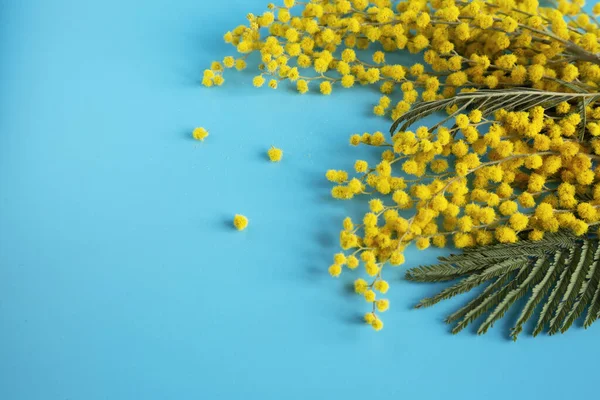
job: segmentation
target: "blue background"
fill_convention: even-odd
[[[347,168],[365,153],[346,144],[350,133],[387,129],[387,123],[369,112],[378,95],[365,87],[327,98],[314,94],[300,96],[287,89],[252,88],[250,72],[227,74],[225,87],[209,89],[199,87],[202,71],[211,61],[233,53],[221,35],[244,21],[245,13],[265,11],[267,0],[237,1],[164,0],[136,1],[0,0],[0,400],[199,399],[414,398],[418,399],[595,398],[600,326],[576,327],[564,335],[533,338],[525,333],[516,344],[506,339],[514,312],[483,337],[470,330],[453,337],[441,320],[466,298],[420,311],[410,309],[418,299],[436,292],[440,286],[409,284],[401,279],[404,268],[389,276],[392,309],[385,314],[385,330],[377,333],[357,322],[368,305],[345,289],[351,274],[334,281],[326,274],[343,216],[361,211],[358,204],[330,200],[323,174],[327,168]],[[438,251],[408,252],[408,267],[434,261]],[[230,227],[235,212],[249,216],[250,227],[240,234]],[[286,151],[281,164],[269,164],[264,153],[273,144]],[[195,126],[206,126],[212,134],[203,144],[190,139],[190,132]]]

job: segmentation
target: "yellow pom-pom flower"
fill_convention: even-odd
[[[265,82],[265,78],[261,75],[259,75],[254,77],[252,82],[255,87],[262,87]]]
[[[209,136],[209,134],[207,130],[205,128],[201,127],[198,127],[193,130],[192,135],[195,140],[203,141],[205,138]]]
[[[332,90],[331,82],[325,81],[321,83],[319,87],[320,91],[323,95],[327,95],[331,94]]]
[[[525,215],[521,213],[516,213],[512,215],[511,216],[509,220],[510,225],[514,230],[519,231],[523,230],[528,227],[529,218]]]
[[[247,65],[245,60],[243,59],[237,59],[235,62],[235,68],[239,71],[240,71],[246,68]]]
[[[384,208],[384,206],[381,200],[379,199],[372,199],[369,203],[370,210],[375,213],[377,213],[383,210]]]
[[[303,94],[307,92],[308,92],[309,89],[307,81],[302,79],[300,79],[296,82],[297,86],[297,89],[299,93]]]
[[[354,280],[354,289],[357,294],[364,294],[367,289],[368,289],[368,285],[367,281],[361,278]]]
[[[395,266],[399,265],[404,264],[405,260],[405,257],[403,253],[399,252],[394,252],[390,257],[389,261],[391,265]]]
[[[339,277],[342,271],[342,266],[338,264],[332,264],[329,268],[328,270],[329,274],[333,277]]]
[[[334,256],[334,263],[336,264],[343,265],[345,264],[347,260],[345,254],[343,253],[336,253]]]
[[[384,280],[377,280],[374,285],[374,289],[378,291],[383,294],[385,294],[389,289],[389,283]]]
[[[514,214],[517,211],[518,207],[517,203],[513,201],[509,200],[505,201],[500,204],[499,210],[501,214],[506,216]]]
[[[495,234],[496,239],[501,243],[513,243],[517,241],[517,237],[515,231],[512,229],[508,227],[503,226],[496,229]]]
[[[267,151],[268,158],[269,158],[271,162],[279,162],[282,158],[283,154],[282,150],[273,146]]]
[[[365,266],[365,270],[368,276],[376,276],[379,272],[380,270],[378,265],[374,262],[366,262]]]
[[[236,214],[233,220],[233,224],[236,229],[240,231],[245,229],[248,225],[248,218],[245,216],[240,214]]]
[[[358,258],[353,255],[349,255],[346,260],[346,265],[349,267],[347,268],[353,269],[357,268],[359,264],[359,262]]]
[[[376,297],[376,296],[375,292],[369,289],[368,289],[363,294],[366,301],[371,303],[375,301]]]
[[[362,160],[357,160],[355,163],[354,168],[357,173],[363,173],[367,172],[368,168],[368,164],[366,161]]]
[[[228,56],[223,59],[223,65],[227,68],[231,68],[235,65],[235,61],[234,57],[230,56]]]
[[[379,299],[381,300],[377,300],[375,304],[378,311],[380,312],[384,312],[389,309],[389,300],[385,299]]]
[[[371,326],[372,326],[374,330],[378,331],[382,329],[383,329],[383,322],[379,319],[378,318],[373,321],[372,320]]]

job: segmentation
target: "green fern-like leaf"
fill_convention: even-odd
[[[514,279],[510,280],[499,290],[486,297],[482,296],[480,303],[465,315],[465,317],[451,330],[455,335],[481,316],[493,308],[498,306],[509,292],[510,292],[523,282],[527,275],[527,268],[522,268],[514,277]]]
[[[584,323],[585,328],[589,327],[594,321],[600,318],[600,278],[599,273],[595,273],[594,276],[595,283],[590,283],[590,287],[596,287],[594,294],[589,307]],[[597,269],[600,271],[600,268]]]
[[[485,333],[498,319],[502,318],[505,313],[514,303],[516,301],[524,295],[530,287],[537,284],[542,279],[544,268],[548,266],[547,259],[546,257],[540,257],[534,264],[530,271],[528,271],[527,276],[517,287],[510,291],[502,301],[483,323],[478,330],[478,334]]]
[[[510,259],[494,265],[486,269],[479,273],[471,275],[452,286],[445,289],[437,295],[430,298],[423,299],[416,307],[428,307],[437,303],[442,300],[450,298],[462,293],[468,292],[472,289],[493,278],[523,267],[527,264],[526,258],[516,259],[516,260]]]
[[[481,317],[486,317],[478,330],[479,335],[485,333],[521,298],[528,297],[510,334],[514,341],[522,331],[524,324],[532,318],[540,306],[539,316],[533,332],[534,337],[548,327],[548,333],[566,332],[578,318],[585,314],[584,327],[589,327],[595,320],[600,319],[600,243],[598,237],[577,237],[567,232],[558,232],[554,234],[548,234],[540,241],[533,242],[525,240],[512,244],[500,244],[467,249],[463,253],[440,258],[438,264],[413,268],[407,271],[406,279],[417,282],[436,282],[461,279],[434,296],[421,300],[416,307],[427,307],[483,285],[487,285],[481,293],[446,319],[447,323],[456,323],[452,332],[457,333]]]
[[[505,261],[513,257],[516,259],[523,257],[539,257],[546,254],[547,249],[544,247],[540,247],[540,243],[534,241],[524,240],[513,244],[498,244],[482,247],[467,249],[461,254],[456,254],[445,257],[440,257],[438,264],[431,266],[421,266],[408,270],[407,275],[408,280],[422,282],[432,282],[452,280],[465,275],[480,271],[494,263]],[[555,234],[549,235],[544,240],[544,246],[555,246],[558,248],[567,248],[572,247],[576,240],[575,236],[561,232]]]
[[[553,260],[546,269],[544,278],[533,288],[532,293],[528,301],[524,307],[511,333],[512,338],[516,341],[517,337],[522,331],[523,324],[532,316],[537,306],[543,299],[549,288],[554,282],[558,269],[564,267],[564,259],[567,253],[565,250],[558,250],[554,255]],[[546,262],[550,257],[545,258]]]
[[[598,266],[600,254],[600,246],[598,246],[595,253],[593,262],[589,263],[589,267],[587,273],[576,300],[569,313],[566,317],[560,329],[563,334],[569,328],[575,320],[581,316],[585,308],[586,304],[590,304],[594,294],[594,290],[596,287],[600,270]]]
[[[550,322],[549,334],[553,334],[557,332],[563,319],[571,308],[574,301],[583,281],[583,273],[584,267],[588,266],[591,261],[594,260],[589,258],[593,256],[593,242],[591,245],[586,240],[576,252],[576,257],[573,261],[575,267],[569,278],[569,282],[563,295],[562,299],[558,304],[558,305]]]
[[[572,270],[571,265],[576,249],[572,249],[568,259],[565,262],[564,267],[551,292],[541,311],[537,324],[533,331],[533,336],[537,336],[551,320],[554,311],[559,304],[560,299],[566,290],[568,283],[568,278]]]
[[[509,272],[497,278],[494,282],[487,286],[483,292],[469,303],[446,318],[446,323],[452,323],[464,317],[473,315],[479,307],[489,296],[498,292],[512,278],[513,272]]]

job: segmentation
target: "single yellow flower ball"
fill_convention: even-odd
[[[383,210],[384,208],[384,206],[381,200],[379,199],[372,199],[369,203],[370,210],[375,213],[377,213]]]
[[[376,306],[377,310],[381,312],[385,312],[389,307],[389,300],[386,299],[376,300]]]
[[[350,144],[353,146],[357,146],[362,142],[361,140],[361,136],[357,134],[353,134],[350,138]],[[600,144],[600,141],[599,142]]]
[[[383,322],[379,319],[375,319],[371,324],[374,330],[378,331],[382,329],[383,327]]]
[[[271,147],[267,152],[269,158],[271,162],[278,162],[282,159],[283,153],[284,152],[280,149],[275,147]]]
[[[333,258],[335,264],[343,265],[346,264],[347,259],[344,253],[336,253]]]
[[[214,83],[213,79],[206,76],[204,76],[201,83],[206,87],[212,87]]]
[[[394,252],[390,257],[390,264],[393,266],[397,266],[402,264],[405,262],[405,258],[403,254],[400,252]]]
[[[342,271],[342,266],[338,264],[332,264],[329,268],[328,273],[333,277],[339,277]]]
[[[349,88],[353,86],[355,82],[355,77],[352,75],[344,75],[341,80],[341,83],[344,88]]]
[[[198,127],[193,130],[192,135],[195,140],[203,141],[205,138],[209,136],[209,134],[207,130],[205,128],[201,127]]]
[[[223,60],[223,65],[227,68],[232,68],[235,64],[235,59],[231,56],[226,56]]]
[[[265,80],[263,76],[262,75],[258,75],[253,78],[253,85],[256,87],[261,87],[265,82]]]
[[[368,285],[367,281],[361,278],[354,280],[354,289],[357,294],[364,294],[368,287]]]
[[[374,262],[368,262],[365,264],[365,268],[366,272],[369,276],[373,276],[377,275],[380,269],[379,269],[378,265]]]
[[[302,79],[301,79],[297,81],[297,90],[302,94],[306,93],[309,90],[307,81]]]
[[[320,92],[324,95],[329,95],[332,91],[332,87],[330,82],[326,81],[325,81],[320,84]]]
[[[355,163],[354,167],[356,172],[359,173],[365,173],[368,169],[368,164],[366,161],[362,160],[357,160]]]
[[[354,269],[359,266],[359,261],[355,256],[351,255],[347,257],[347,264],[348,268],[353,269]]]
[[[376,295],[374,291],[370,290],[366,290],[364,293],[364,297],[366,301],[371,303],[375,301]]]
[[[240,71],[246,68],[246,61],[243,59],[237,59],[235,62],[235,68],[239,71]]]
[[[387,292],[389,288],[389,283],[384,280],[379,280],[375,282],[374,287],[376,290],[382,293],[386,293]]]
[[[234,216],[233,223],[234,227],[239,231],[243,230],[247,227],[248,223],[248,218],[243,215],[237,214]]]

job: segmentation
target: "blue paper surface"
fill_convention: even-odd
[[[235,53],[222,39],[223,32],[245,22],[246,12],[264,12],[267,0],[205,1],[178,0],[116,1],[21,0],[0,2],[0,387],[0,400],[251,399],[532,399],[597,398],[595,379],[600,351],[600,326],[572,328],[566,335],[532,337],[524,333],[516,344],[506,338],[515,313],[508,313],[486,336],[476,336],[471,328],[453,337],[442,319],[470,295],[422,311],[410,308],[421,298],[436,292],[441,286],[410,284],[402,279],[404,267],[389,274],[391,309],[384,315],[385,329],[378,333],[359,322],[368,305],[345,287],[355,276],[347,272],[337,281],[327,275],[343,216],[361,213],[361,203],[333,201],[323,174],[328,168],[345,169],[370,152],[348,146],[349,134],[388,129],[388,122],[370,113],[379,96],[371,87],[334,91],[330,97],[296,94],[293,89],[252,88],[252,72],[228,72],[224,87],[207,89],[199,85],[203,70],[213,60]],[[409,250],[407,267],[433,262],[442,251]],[[249,216],[249,229],[237,233],[230,224],[236,212]],[[285,150],[281,164],[269,163],[265,151],[273,144]],[[211,135],[202,143],[190,139],[194,127],[205,126]]]

